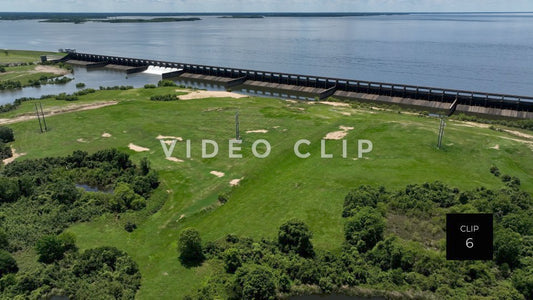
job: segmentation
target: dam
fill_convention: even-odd
[[[184,63],[83,53],[70,52],[62,60],[67,63],[81,65],[90,68],[104,67],[122,70],[127,73],[144,72],[150,72],[161,75],[163,79],[176,78],[214,82],[223,86],[227,89],[238,86],[296,92],[305,94],[318,100],[333,97],[349,101],[354,100],[375,103],[384,103],[415,107],[430,111],[443,111],[448,110],[451,104],[457,99],[457,112],[488,116],[527,119],[533,118],[533,97],[450,89],[348,79],[284,73]]]

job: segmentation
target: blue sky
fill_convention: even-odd
[[[82,12],[377,12],[391,11],[396,12],[419,12],[430,11],[434,12],[489,11],[508,11],[529,12],[533,11],[533,0],[88,0],[0,0],[0,11],[33,11],[41,12],[45,11]]]

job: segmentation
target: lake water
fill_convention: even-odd
[[[60,48],[74,48],[82,52],[254,69],[366,80],[523,95],[533,95],[533,14],[416,14],[410,15],[356,17],[268,17],[261,19],[223,19],[212,16],[203,16],[201,21],[168,23],[130,23],[118,24],[89,22],[84,24],[40,23],[36,20],[0,21],[0,48],[43,50],[55,51]],[[107,70],[105,76],[93,75],[98,82],[94,86],[127,84],[136,86],[135,79],[143,84],[144,76],[129,76],[125,81],[125,74],[113,75]],[[64,87],[73,91],[74,81]],[[46,93],[46,86],[35,93]],[[76,70],[75,77],[81,76],[82,71]],[[110,82],[116,78],[118,83]]]

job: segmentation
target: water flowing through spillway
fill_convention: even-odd
[[[159,75],[161,75],[165,73],[175,72],[181,70],[181,69],[174,68],[168,67],[163,67],[150,65],[143,73]]]

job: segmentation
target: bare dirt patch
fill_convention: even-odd
[[[14,161],[19,157],[26,155],[26,153],[17,153],[15,148],[11,147],[12,153],[12,157],[8,158],[3,160],[3,164],[6,165]]]
[[[244,95],[232,92],[220,91],[207,91],[199,90],[197,91],[193,91],[188,94],[184,95],[180,95],[179,98],[181,100],[191,100],[195,99],[214,98],[240,98],[249,97],[246,95]],[[176,91],[180,91],[182,90],[178,90]]]
[[[354,127],[343,126],[339,126],[339,129],[340,127],[341,131],[336,131],[328,133],[324,138],[326,140],[339,140],[344,138],[348,133],[350,131],[354,129]]]
[[[244,179],[244,177],[241,178],[235,179],[234,179],[229,182],[230,186],[235,186],[239,185],[240,181]]]
[[[65,75],[69,73],[69,71],[68,70],[52,66],[44,65],[39,65],[35,67],[34,72],[37,73],[43,72],[46,73],[51,73],[55,75]]]
[[[209,173],[220,178],[221,177],[225,176],[225,173],[217,171],[212,171]]]
[[[104,132],[102,135],[102,137],[106,138],[110,138],[112,135],[108,133]]]
[[[528,134],[521,132],[513,130],[503,130],[503,131],[512,135],[514,135],[523,138],[529,139],[533,139],[533,135]]]
[[[350,104],[341,102],[337,102],[323,101],[319,101],[318,103],[332,106],[339,107],[350,107]]]
[[[88,141],[82,138],[78,138],[76,141],[80,143],[88,143]]]
[[[87,104],[78,104],[70,105],[63,107],[56,107],[48,108],[44,109],[44,116],[51,116],[59,114],[81,111],[96,109],[108,106],[115,105],[119,102],[115,101],[105,101],[107,102],[102,102]],[[5,119],[0,119],[0,125],[11,124],[25,121],[30,120],[37,118],[33,113],[24,114],[13,118]]]
[[[500,147],[498,143],[497,145],[496,145],[492,147],[490,147],[490,149],[499,150],[500,150]]]
[[[166,157],[167,160],[174,162],[180,163],[184,162],[184,161],[175,157]]]
[[[268,130],[264,129],[260,129],[258,130],[251,130],[245,132],[247,133],[268,133]]]
[[[159,135],[155,138],[159,140],[172,140],[183,141],[183,138],[182,137],[168,136]],[[165,141],[166,144],[167,141]]]
[[[130,149],[136,152],[143,152],[148,151],[151,149],[147,148],[133,144],[134,143],[130,143],[128,146],[129,148]]]

